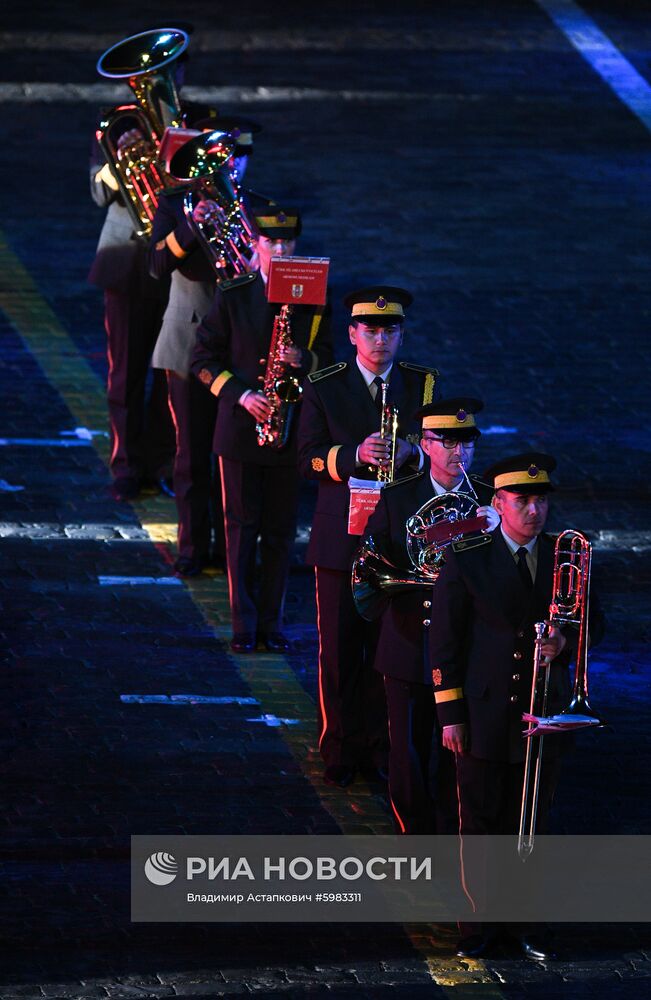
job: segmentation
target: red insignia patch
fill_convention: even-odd
[[[440,686],[442,683],[442,673],[440,669],[437,668],[432,671],[432,681],[435,686]]]

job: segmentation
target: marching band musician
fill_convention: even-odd
[[[543,531],[549,510],[550,474],[557,464],[551,456],[533,452],[510,457],[495,464],[484,475],[496,490],[493,502],[502,524],[491,532],[492,543],[450,554],[432,591],[431,621],[428,638],[434,695],[444,746],[456,754],[459,801],[459,830],[461,837],[472,834],[514,834],[518,830],[522,795],[525,751],[523,712],[528,712],[533,671],[534,623],[547,619],[553,590],[554,538]],[[476,922],[460,924],[461,939],[456,953],[467,958],[486,954],[496,936],[480,923],[482,908],[492,892],[485,854],[480,848],[464,850],[463,883],[472,901]],[[568,705],[571,694],[567,665],[576,646],[576,631],[570,627],[551,629],[542,646],[542,656],[552,663],[547,714],[554,714]],[[546,736],[541,778],[537,831],[545,832],[560,767],[560,756],[567,736]],[[526,926],[517,935],[524,956],[540,960],[554,956],[549,941]],[[590,633],[594,643],[600,638],[604,626],[594,602]]]
[[[270,652],[284,652],[290,647],[281,629],[283,605],[295,532],[298,494],[295,418],[292,423],[288,444],[280,449],[257,443],[256,424],[270,417],[270,402],[258,387],[264,378],[275,319],[281,308],[266,302],[266,287],[272,256],[292,256],[302,226],[298,211],[274,205],[254,212],[257,235],[252,243],[259,259],[259,271],[221,286],[198,330],[191,369],[200,382],[219,401],[213,448],[219,459],[222,481],[226,538],[226,556],[233,635],[230,648],[237,653],[253,652],[259,642]],[[291,318],[291,343],[281,345],[279,360],[299,379],[332,360],[330,306],[295,305]],[[261,564],[257,600],[254,591],[256,545],[259,535]]]
[[[438,756],[436,801],[432,801],[429,788],[429,764],[436,718],[432,694],[431,672],[425,653],[424,634],[431,622],[430,588],[411,586],[404,592],[393,595],[382,617],[380,637],[373,666],[383,675],[388,712],[390,741],[389,766],[389,793],[398,833],[456,832],[457,813],[454,759],[449,751],[439,748]],[[420,445],[429,461],[424,469],[415,476],[397,481],[383,490],[378,505],[367,526],[367,533],[393,566],[408,571],[414,569],[407,548],[406,522],[434,496],[457,492],[468,494],[481,505],[475,514],[487,516],[491,528],[499,524],[499,515],[490,505],[494,490],[476,477],[466,475],[472,465],[480,432],[475,416],[484,408],[480,400],[468,396],[440,400],[423,407],[416,414],[422,421]],[[438,824],[434,817],[434,805],[438,810]]]
[[[403,338],[405,311],[412,302],[412,294],[398,287],[383,285],[354,291],[343,300],[350,312],[349,338],[356,351],[351,360],[311,374],[305,388],[299,433],[299,468],[303,476],[318,482],[318,497],[306,558],[315,568],[319,639],[319,689],[318,712],[319,749],[325,765],[324,779],[327,784],[345,787],[353,781],[357,768],[370,768],[386,776],[388,745],[385,702],[380,677],[371,669],[379,625],[365,621],[356,611],[351,591],[351,569],[360,536],[348,533],[349,478],[375,479],[380,465],[387,460],[391,444],[380,436],[382,383],[388,383],[388,401],[397,406],[399,418],[395,465],[399,476],[409,475],[422,467],[423,456],[419,446],[406,438],[410,431],[417,440],[418,423],[411,416],[426,398],[432,399],[438,371],[396,360]]]
[[[146,239],[136,237],[132,220],[116,180],[95,138],[90,161],[90,188],[93,201],[107,211],[88,281],[104,291],[105,322],[108,366],[107,391],[111,453],[109,465],[113,481],[110,491],[114,500],[127,501],[137,497],[143,484],[154,482],[165,488],[174,455],[174,430],[167,402],[167,387],[164,372],[154,371],[149,399],[146,392],[149,364],[168,299],[170,279],[156,280],[149,274]],[[137,128],[129,128],[117,140],[117,156],[143,134]],[[173,71],[177,91],[182,86],[188,54],[185,50],[175,60]],[[181,27],[189,34],[193,28],[184,22]]]
[[[225,564],[225,546],[219,465],[212,459],[212,442],[217,412],[217,399],[189,376],[198,323],[210,310],[216,287],[215,271],[184,211],[184,199],[189,185],[182,184],[162,192],[154,219],[149,254],[150,271],[154,277],[164,280],[171,274],[170,297],[152,359],[152,368],[166,371],[170,406],[176,433],[176,448],[173,483],[178,516],[178,555],[174,568],[180,576],[196,576],[208,563],[222,568]],[[261,127],[252,120],[236,116],[214,115],[193,123],[194,129],[224,132],[235,140],[231,167],[241,181],[253,148],[253,136]],[[211,205],[202,198],[194,207],[194,219],[202,222]]]

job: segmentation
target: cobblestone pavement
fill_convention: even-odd
[[[0,508],[2,632],[6,639],[2,774],[3,880],[0,997],[343,997],[638,998],[650,992],[651,944],[648,925],[560,925],[560,961],[538,966],[506,953],[485,963],[455,959],[452,927],[374,925],[137,925],[129,922],[129,836],[141,833],[388,833],[392,828],[382,785],[357,783],[345,793],[323,787],[313,731],[316,639],[312,577],[301,565],[313,495],[304,490],[297,558],[287,601],[287,626],[295,648],[289,657],[230,657],[226,586],[220,575],[171,585],[173,502],[151,495],[129,508],[107,499],[106,437],[74,436],[75,427],[106,431],[102,384],[105,367],[100,297],[85,281],[102,217],[88,199],[86,163],[101,94],[93,62],[110,42],[174,14],[148,1],[134,8],[121,1],[84,10],[70,3],[16,5],[4,12],[0,35],[0,104],[5,142],[0,172],[1,340]],[[595,573],[608,611],[609,635],[591,659],[592,696],[613,728],[580,741],[563,778],[555,818],[557,831],[648,834],[651,803],[649,725],[650,521],[647,371],[649,367],[649,132],[533,0],[455,0],[454,4],[285,5],[283,16],[259,1],[225,11],[191,0],[178,12],[196,24],[189,83],[198,91],[219,87],[221,105],[246,106],[266,126],[250,168],[250,184],[305,206],[304,252],[331,255],[335,296],[377,278],[406,284],[416,295],[404,354],[441,367],[446,391],[478,392],[487,402],[479,468],[509,449],[538,445],[558,455],[560,481],[552,527],[577,526],[596,538]],[[645,4],[558,3],[584,32],[589,15],[643,78],[650,80],[651,26]],[[121,701],[123,694],[181,694],[257,699],[260,713],[297,720],[297,726],[253,724],[249,704],[145,704]],[[152,577],[150,585],[124,586],[115,577]],[[337,307],[340,355],[345,351],[343,311]]]

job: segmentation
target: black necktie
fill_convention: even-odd
[[[382,387],[384,384],[384,380],[378,375],[373,379],[373,383],[376,387],[376,391],[374,399],[375,405],[378,411],[382,413]]]
[[[517,551],[517,558],[518,556],[517,566],[521,581],[527,591],[531,591],[533,588],[533,580],[527,562],[527,549],[522,545]]]

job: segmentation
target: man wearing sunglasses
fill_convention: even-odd
[[[437,791],[434,801],[430,789],[430,757],[436,722],[431,673],[425,647],[425,638],[431,623],[431,588],[414,586],[392,597],[382,619],[374,666],[384,677],[390,732],[389,793],[398,833],[422,834],[436,832],[457,833],[456,786],[453,755],[440,746],[437,753]],[[488,527],[497,525],[500,515],[490,506],[493,490],[475,476],[468,476],[480,434],[474,417],[484,408],[481,400],[469,397],[454,397],[427,404],[415,413],[422,423],[420,445],[427,460],[423,472],[385,488],[368,526],[367,534],[391,564],[404,573],[414,569],[407,547],[406,523],[410,517],[435,496],[451,493],[469,494],[480,506],[478,512],[488,517]],[[481,544],[485,536],[479,536],[473,544]]]

